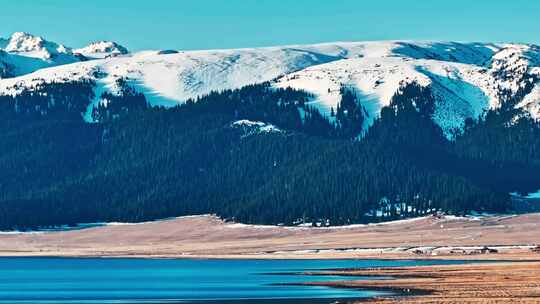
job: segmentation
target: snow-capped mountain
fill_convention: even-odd
[[[100,59],[104,58],[111,57],[128,54],[128,49],[120,45],[115,42],[109,41],[98,41],[94,42],[83,48],[73,50],[74,53],[82,54],[84,56],[88,58]]]
[[[0,39],[0,49],[3,53],[0,53],[0,78],[4,78],[25,75],[44,68],[78,62],[85,60],[82,56],[74,54],[71,49],[61,44],[49,41],[41,37],[22,32],[16,32],[8,39]]]
[[[513,98],[519,101],[516,106],[522,109],[524,114],[540,119],[540,47],[532,45],[479,43],[391,41],[369,42],[346,42],[247,49],[173,52],[145,51],[129,54],[126,49],[113,42],[99,42],[74,51],[57,44],[48,43],[31,35],[17,33],[10,39],[5,48],[7,52],[0,54],[0,62],[7,64],[7,69],[16,56],[34,52],[44,52],[69,55],[79,53],[91,59],[97,58],[101,59],[48,68],[36,68],[35,72],[17,77],[0,80],[0,93],[13,95],[45,83],[86,80],[94,81],[97,98],[90,103],[84,116],[87,121],[93,120],[89,114],[100,102],[101,92],[118,93],[117,80],[123,79],[136,90],[144,94],[152,105],[172,106],[216,90],[239,88],[249,84],[273,81],[276,87],[289,87],[305,90],[314,94],[314,99],[309,103],[328,115],[332,108],[336,108],[340,98],[340,88],[346,87],[356,92],[369,115],[365,129],[378,117],[381,108],[389,104],[392,97],[404,84],[415,82],[423,86],[430,86],[436,103],[433,119],[450,136],[462,128],[467,118],[477,118],[490,109],[496,109]],[[0,72],[6,68],[0,65]]]
[[[363,103],[371,118],[367,123],[369,125],[379,114],[381,108],[388,105],[396,91],[405,83],[416,82],[424,86],[431,86],[437,103],[433,119],[441,126],[449,137],[454,130],[462,128],[466,118],[477,118],[487,110],[500,107],[507,89],[513,96],[528,83],[536,83],[538,79],[537,61],[532,59],[538,57],[537,48],[533,46],[517,45],[468,45],[452,43],[447,44],[397,43],[395,47],[387,48],[387,53],[371,57],[367,54],[361,58],[344,59],[296,72],[279,79],[277,85],[281,87],[290,87],[314,92],[318,97],[313,103],[329,114],[331,107],[335,109],[340,99],[340,88],[343,84],[354,90],[362,97]],[[526,92],[528,104],[538,105],[540,97],[537,92]],[[529,107],[530,114],[537,116],[537,112]],[[525,54],[532,57],[526,59]]]
[[[9,52],[18,53],[24,53],[45,59],[50,59],[54,56],[61,54],[71,54],[71,50],[60,44],[52,42],[46,40],[41,37],[35,36],[27,33],[21,32],[15,32],[11,37],[5,47],[5,51]]]
[[[79,57],[74,55],[71,49],[61,44],[43,39],[45,38],[22,32],[15,32],[10,38],[4,48],[6,52],[32,58],[38,59],[59,65],[80,61]]]

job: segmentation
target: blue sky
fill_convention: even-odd
[[[339,41],[402,39],[478,41],[540,43],[540,1],[528,0],[374,0],[157,0],[2,0],[2,9],[0,13],[0,37],[5,37],[16,31],[24,31],[43,36],[50,40],[61,42],[73,47],[82,46],[93,40],[115,40],[133,50],[174,48],[185,49],[229,48]]]

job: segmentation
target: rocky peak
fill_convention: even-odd
[[[128,49],[119,44],[115,42],[111,41],[98,41],[94,42],[83,48],[74,51],[88,57],[94,57],[103,58],[107,57],[128,54]]]
[[[46,59],[50,59],[55,56],[59,54],[71,54],[71,50],[63,45],[53,42],[45,40],[44,38],[27,33],[23,32],[15,32],[11,37],[5,47],[5,51],[9,52],[18,53],[33,53],[42,58]]]

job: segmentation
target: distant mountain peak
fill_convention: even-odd
[[[15,32],[7,39],[0,38],[0,49],[3,53],[0,57],[0,78],[10,78],[27,74],[34,72],[38,70],[54,66],[62,65],[86,60],[85,56],[74,55],[71,49],[61,44],[55,42],[49,41],[42,37],[25,32]]]
[[[121,45],[115,42],[111,41],[97,41],[91,43],[87,46],[83,48],[77,49],[76,48],[75,53],[79,53],[85,56],[90,57],[99,57],[97,58],[113,57],[119,55],[124,55],[129,53],[128,49]]]
[[[25,32],[14,32],[8,41],[4,49],[8,52],[19,53],[34,53],[38,57],[45,59],[50,59],[59,54],[72,54],[71,49],[61,44],[60,44],[46,40],[42,37],[33,35]]]

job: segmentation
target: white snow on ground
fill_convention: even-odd
[[[230,223],[225,226],[228,228],[233,228],[231,229],[240,228],[267,229],[271,229],[278,228],[282,229],[299,230],[312,229],[335,230],[341,230],[359,228],[364,227],[381,226],[385,226],[400,225],[422,221],[427,219],[434,218],[430,215],[426,216],[406,219],[384,222],[380,223],[358,224],[346,225],[342,226],[314,227],[310,225],[302,224],[295,226],[286,226],[264,225],[254,225],[238,223]],[[443,223],[449,221],[475,221],[479,219],[479,216],[470,216],[462,217],[447,215],[437,218],[437,222]]]
[[[249,84],[260,83],[308,66],[329,60],[328,56],[314,54],[300,50],[273,48],[259,49],[206,51],[184,52],[176,54],[159,54],[155,51],[148,51],[137,53],[131,56],[107,59],[100,66],[100,70],[114,78],[126,78],[140,91],[145,94],[151,105],[172,106],[214,91],[242,87]]]
[[[414,65],[410,64],[407,59],[396,57],[385,57],[383,58],[363,58],[345,59],[308,68],[301,71],[284,76],[277,82],[276,87],[290,87],[307,91],[315,94],[316,99],[308,104],[318,107],[322,113],[329,115],[332,107],[335,111],[341,98],[340,90],[342,86],[355,91],[360,98],[369,115],[367,126],[371,125],[380,112],[381,108],[388,105],[392,97],[402,84],[415,81],[422,85],[426,85],[430,83],[429,79],[416,71]]]
[[[432,214],[427,216],[405,219],[378,223],[360,224],[346,225],[342,226],[314,227],[310,225],[302,224],[295,226],[271,225],[257,225],[228,222],[223,226],[228,229],[243,229],[247,228],[256,229],[277,229],[300,230],[308,230],[312,229],[319,230],[341,230],[365,227],[370,227],[394,225],[400,225],[413,223],[433,218]],[[69,226],[65,225],[57,227],[26,231],[0,231],[0,235],[5,234],[30,234],[52,232],[72,230],[91,228],[105,226],[117,226],[138,225],[156,223],[175,220],[194,218],[210,218],[219,219],[216,215],[210,214],[205,214],[201,215],[192,215],[167,218],[152,221],[138,222],[134,223],[130,222],[107,222],[85,223],[81,223],[74,226]],[[449,215],[445,215],[437,218],[437,223],[442,223],[450,221],[475,221],[485,217],[492,217],[492,214],[486,214],[480,215],[476,215],[461,217]]]
[[[500,106],[499,88],[505,88],[515,92],[524,85],[524,81],[536,81],[531,78],[523,79],[523,75],[540,75],[540,48],[528,45],[439,42],[389,41],[361,42],[340,42],[324,44],[226,50],[188,51],[161,55],[159,51],[145,51],[136,53],[42,69],[54,63],[32,58],[37,61],[27,62],[30,50],[54,49],[61,54],[70,54],[71,50],[49,42],[37,43],[35,38],[24,36],[16,48],[27,53],[6,53],[0,60],[13,62],[20,77],[0,80],[0,94],[16,94],[26,88],[31,88],[41,83],[88,79],[96,80],[98,97],[84,115],[85,121],[92,121],[90,115],[93,106],[102,101],[97,100],[103,91],[115,91],[116,80],[123,78],[138,91],[145,94],[151,105],[170,107],[217,90],[233,89],[278,78],[275,87],[291,87],[308,91],[316,96],[310,103],[329,115],[331,107],[336,108],[340,98],[340,89],[342,85],[356,92],[370,116],[363,127],[368,128],[379,115],[381,108],[389,104],[392,97],[403,84],[414,81],[424,86],[431,85],[435,96],[436,106],[433,118],[451,139],[454,130],[460,130],[466,118],[478,118],[488,109]],[[540,118],[540,83],[533,89],[519,106],[536,118]],[[121,53],[118,45],[108,42],[91,45],[82,49],[86,54]]]
[[[274,229],[281,226],[265,225],[253,225],[238,223],[229,223],[231,224],[226,224],[226,228],[237,229],[249,228],[256,229]]]
[[[530,113],[531,117],[535,119],[536,120],[540,120],[540,84],[536,84],[533,89],[517,106],[518,108],[522,108],[526,110],[526,112]]]
[[[244,130],[245,134],[243,137],[250,136],[255,134],[268,133],[278,133],[283,132],[279,128],[273,125],[258,121],[242,120],[238,120],[231,124],[232,127],[241,128]]]
[[[45,233],[42,231],[0,231],[0,235],[11,235],[28,234],[40,234]]]
[[[258,121],[243,120],[239,120],[232,123],[233,126],[239,126],[256,127],[260,127],[265,125],[265,123]]]
[[[276,87],[292,87],[313,93],[317,97],[310,104],[318,107],[322,113],[329,115],[331,108],[335,110],[341,97],[339,89],[343,86],[357,93],[362,104],[370,115],[365,127],[369,127],[380,114],[382,107],[389,105],[393,96],[401,86],[407,83],[415,82],[423,86],[431,85],[437,103],[433,119],[444,130],[448,137],[452,137],[452,130],[461,129],[467,118],[478,119],[486,110],[499,106],[497,86],[499,82],[483,67],[467,64],[443,61],[421,59],[413,60],[403,57],[385,57],[381,58],[365,58],[345,59],[304,69],[304,70],[284,76],[277,81]],[[539,109],[540,94],[531,93],[528,97],[528,109],[532,112]]]
[[[100,61],[90,61],[64,65],[56,67],[44,68],[30,74],[24,76],[4,79],[0,79],[0,93],[4,95],[15,95],[19,94],[25,90],[31,90],[41,85],[53,82],[59,82],[78,81],[86,79],[94,79],[93,73],[98,70],[97,67]]]
[[[252,127],[257,128],[261,131],[266,132],[280,132],[279,128],[278,128],[273,125],[258,121],[243,120],[239,120],[232,123],[233,126],[242,127]]]

